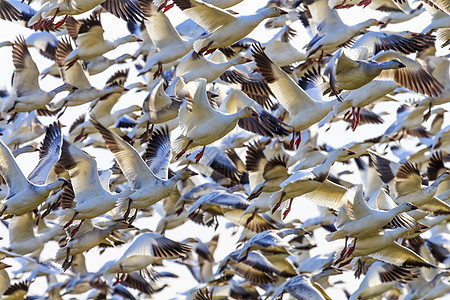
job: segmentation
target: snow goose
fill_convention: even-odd
[[[291,141],[291,148],[294,149],[294,144],[299,147],[301,140],[301,136],[300,131],[305,130],[325,117],[332,109],[337,100],[331,101],[314,100],[288,75],[278,66],[269,59],[260,45],[255,44],[252,53],[259,71],[262,75],[277,99],[290,114],[291,120],[288,124],[293,127],[293,137]],[[296,132],[299,132],[299,138],[295,142],[296,136]]]
[[[197,53],[210,52],[218,48],[226,47],[245,37],[261,22],[265,19],[282,15],[288,13],[277,7],[270,7],[262,10],[252,15],[244,16],[236,16],[224,10],[204,2],[197,0],[174,0],[174,2],[186,15],[208,31],[208,35],[194,42],[194,49]]]
[[[84,222],[81,230],[77,232],[74,236],[64,247],[60,248],[56,254],[55,262],[62,263],[62,269],[67,270],[70,266],[72,264],[73,258],[75,255],[83,253],[98,245],[106,239],[113,231],[123,229],[134,227],[124,222],[119,222],[102,229],[98,227],[93,226],[91,222]],[[89,225],[85,227],[88,223]]]
[[[443,28],[448,28],[450,25],[450,17],[448,13],[449,12],[445,12],[440,8],[433,4],[433,1],[425,1],[426,3],[425,7],[428,12],[432,15],[431,23],[426,27],[422,30],[422,33],[429,33],[436,29]],[[435,2],[439,2],[443,5],[447,5],[447,11],[448,9],[448,5],[449,4],[439,0]]]
[[[109,68],[109,67],[114,65],[126,63],[127,58],[128,59],[132,59],[135,57],[127,53],[124,54],[119,56],[119,57],[112,59],[107,58],[107,57],[101,55],[96,57],[97,58],[90,59],[83,62],[83,64],[87,69],[90,76],[95,75],[100,73],[104,71]],[[43,75],[42,72],[41,75]]]
[[[367,47],[369,53],[373,53],[374,55],[383,50],[394,50],[404,54],[408,54],[422,51],[430,47],[434,46],[436,40],[435,36],[407,31],[395,32],[379,32],[371,31],[366,33],[353,44],[352,48]]]
[[[154,79],[162,74],[164,64],[169,64],[185,56],[192,48],[195,38],[187,40],[184,40],[175,29],[166,15],[161,12],[157,12],[155,7],[152,3],[152,1],[146,1],[140,0],[139,3],[144,12],[150,16],[145,19],[145,24],[149,35],[159,52],[149,58],[145,65],[140,71],[139,76],[150,71],[156,66],[157,66],[156,70],[153,76]]]
[[[43,248],[44,244],[35,236],[33,229],[34,221],[31,212],[23,215],[14,217],[9,224],[8,229],[9,233],[9,237],[10,243],[6,250],[17,254],[22,255],[28,254],[34,252],[40,252]]]
[[[397,266],[383,262],[377,261],[372,264],[367,271],[363,280],[356,291],[351,294],[349,300],[366,299],[370,299],[381,295],[395,286],[400,282],[408,281],[417,276],[417,274],[412,273],[410,268],[401,266]]]
[[[361,122],[363,118],[361,114],[361,109],[379,100],[384,96],[395,90],[397,88],[401,85],[391,80],[373,80],[360,87],[349,92],[344,93],[342,102],[338,102],[334,105],[332,114],[337,117],[345,113],[343,117],[345,121],[351,122],[350,126],[353,131],[355,131],[357,127]],[[341,99],[341,95],[336,95]],[[389,133],[384,133],[386,137]],[[348,110],[351,106],[351,112]]]
[[[448,272],[443,272],[437,276],[433,280],[431,284],[434,285],[424,296],[419,299],[423,300],[429,300],[436,299],[441,297],[445,297],[450,293],[449,274]]]
[[[388,183],[395,178],[395,184],[396,198],[393,200],[398,204],[409,202],[419,207],[424,210],[432,212],[436,214],[448,214],[450,211],[450,206],[444,202],[435,197],[439,186],[443,182],[450,180],[450,172],[447,171],[442,173],[433,183],[427,187],[422,187],[422,179],[419,171],[416,166],[408,162],[401,165],[385,158],[373,152],[369,152],[371,159],[375,165],[382,181]]]
[[[147,232],[138,236],[119,259],[115,262],[107,263],[103,268],[99,270],[98,274],[103,274],[106,280],[110,281],[114,278],[115,274],[122,274],[113,285],[116,285],[125,279],[125,274],[135,271],[147,268],[150,264],[158,262],[161,259],[173,259],[182,257],[182,258],[186,257],[191,248],[185,244],[174,241],[156,233],[151,232]]]
[[[146,158],[148,164],[146,164],[140,155],[131,145],[116,134],[112,132],[93,119],[93,123],[104,139],[106,144],[115,157],[121,169],[125,176],[131,184],[132,193],[119,204],[119,211],[125,211],[125,218],[127,218],[131,208],[141,209],[146,208],[156,203],[171,194],[175,188],[178,181],[197,174],[188,169],[184,169],[168,180],[168,167],[172,154],[169,134],[167,128],[155,131],[154,141],[148,144]]]
[[[135,130],[146,127],[147,131],[143,134],[148,134],[150,123],[152,126],[150,130],[151,133],[156,123],[157,124],[166,123],[169,127],[178,126],[178,122],[167,122],[177,118],[179,109],[183,101],[183,98],[188,97],[188,94],[184,94],[184,92],[179,93],[175,91],[176,96],[169,96],[164,89],[164,80],[160,80],[152,89],[144,101],[142,110],[144,114],[140,119],[139,123],[136,125]],[[182,79],[179,80],[181,87],[183,84]],[[176,80],[174,80],[172,84],[177,85]]]
[[[312,300],[320,300],[331,299],[326,293],[324,289],[318,284],[313,282],[305,275],[298,275],[287,280],[283,283],[275,290],[272,300],[278,299],[286,292],[296,299],[301,299],[305,297]]]
[[[122,95],[121,92],[111,93],[90,103],[90,114],[95,116],[98,121],[108,127],[113,125],[121,116],[131,113],[135,111],[140,111],[141,107],[137,105],[132,105],[112,112],[113,107],[116,105]],[[86,138],[88,134],[96,132],[96,130],[91,121],[90,115],[86,121],[85,120],[85,116],[83,115],[76,119],[69,129],[70,140],[76,141],[82,138]],[[106,86],[107,88],[115,86],[124,86],[129,70],[121,70],[114,73],[108,80]]]
[[[396,51],[391,50],[381,51],[370,59],[379,62],[385,62],[393,59],[397,59],[406,66],[406,68],[385,70],[380,74],[380,78],[392,79],[400,84],[404,87],[412,91],[432,97],[438,97],[442,92],[443,86],[434,76],[427,72],[423,66],[415,60],[411,59]]]
[[[79,62],[77,60],[71,68],[67,69],[63,62],[72,50],[73,50],[69,39],[63,39],[58,45],[56,54],[56,58],[60,71],[62,77],[65,83],[71,85],[77,89],[68,95],[68,96],[54,104],[54,108],[58,110],[64,107],[80,105],[91,101],[97,98],[100,98],[112,93],[121,92],[126,91],[123,85],[112,85],[102,89],[97,89],[91,85],[84,70]]]
[[[244,64],[249,62],[253,60],[247,58],[243,56],[237,56],[236,58],[220,63],[216,63],[212,61],[205,59],[203,55],[199,54],[194,51],[192,51],[184,57],[180,62],[177,67],[176,72],[176,76],[179,76],[183,78],[185,82],[189,82],[198,78],[205,78],[208,83],[212,82],[225,72],[224,71],[233,66],[240,64]]]
[[[266,157],[259,144],[252,145],[250,144],[247,149],[246,162],[247,169],[251,174],[254,172],[261,172],[263,180],[256,185],[248,198],[250,200],[258,198],[261,194],[266,192],[269,193],[277,191],[280,189],[280,184],[291,175],[287,168],[287,156],[280,156],[274,157],[269,160]],[[262,203],[256,199],[253,204],[246,210],[246,214],[252,206],[258,206],[254,209],[270,210],[269,206],[260,207]]]
[[[411,250],[395,242],[396,239],[404,236],[410,232],[411,228],[401,228],[386,230],[380,233],[363,238],[359,240],[351,254],[347,255],[345,252],[343,256],[339,248],[335,254],[335,258],[340,257],[335,261],[335,265],[339,263],[341,267],[351,262],[354,257],[367,256],[398,266],[413,265],[411,266],[435,267]],[[350,249],[353,248],[351,244]]]
[[[384,23],[380,28],[385,28],[389,24],[396,24],[408,21],[421,14],[425,11],[424,5],[422,3],[414,8],[409,5],[408,0],[401,3],[396,1],[390,0],[373,0],[367,8],[381,12],[385,15],[379,19]]]
[[[48,2],[40,8],[32,18],[28,22],[28,26],[34,26],[35,30],[37,30],[52,23],[57,16],[66,15],[77,15],[88,11],[99,5],[101,5],[105,10],[126,21],[130,21],[136,23],[141,23],[145,15],[131,0],[96,0],[92,1],[74,0],[62,0],[60,1],[54,1]],[[55,26],[56,28],[64,24],[66,17],[63,20],[58,22]],[[52,17],[49,21],[44,19],[48,17]]]
[[[299,171],[293,174],[287,179],[280,184],[280,190],[272,194],[271,199],[271,204],[272,212],[275,212],[280,206],[283,201],[290,199],[290,205],[284,213],[284,217],[286,217],[290,210],[293,198],[302,195],[307,194],[306,197],[319,205],[323,205],[335,209],[339,209],[343,204],[342,199],[347,190],[346,188],[327,180],[331,166],[336,161],[341,158],[355,154],[354,152],[344,148],[330,152],[324,163],[309,170]]]
[[[40,88],[38,79],[39,75],[39,71],[28,50],[26,40],[21,36],[13,43],[13,61],[15,69],[13,80],[13,93],[2,103],[2,113],[6,114],[18,112],[29,112],[35,109],[42,108],[52,100],[55,96],[57,94],[64,91],[68,91],[72,89],[69,85],[65,84],[49,92],[44,91]]]
[[[267,56],[276,64],[281,67],[287,66],[300,61],[304,61],[306,58],[306,53],[300,52],[297,48],[292,45],[291,40],[295,37],[297,33],[293,28],[288,25],[284,25],[280,31],[269,41],[264,45]]]
[[[330,52],[334,52],[342,45],[347,45],[352,42],[354,37],[362,33],[368,27],[381,24],[380,22],[374,19],[370,19],[350,26],[343,23],[336,11],[330,8],[327,0],[317,0],[308,5],[308,7],[311,12],[314,22],[318,24],[318,32],[312,39],[306,47],[308,58],[319,50]],[[329,32],[333,32],[333,34],[329,34]]]
[[[330,78],[330,87],[333,93],[342,101],[342,99],[339,95],[338,89],[353,90],[357,89],[369,83],[376,77],[380,75],[383,70],[396,69],[404,68],[407,66],[397,59],[393,59],[388,61],[379,63],[375,61],[354,60],[348,57],[343,49],[340,49],[330,60],[324,73]]]
[[[255,116],[243,118],[238,121],[238,126],[248,131],[264,136],[285,136],[290,133],[290,129],[287,124],[284,123],[267,111],[255,101],[250,98],[241,91],[233,89],[227,92],[227,97],[222,102],[221,107],[225,106],[227,113],[235,113],[246,106],[252,106],[259,115],[258,117]]]
[[[353,245],[353,250],[356,246],[357,239],[366,237],[374,234],[382,229],[382,227],[390,222],[400,213],[418,209],[418,207],[406,202],[392,209],[387,211],[370,208],[364,200],[362,192],[362,186],[358,185],[356,192],[353,207],[354,219],[344,224],[339,224],[341,225],[338,230],[326,236],[326,241],[331,241],[345,237],[346,241],[350,237],[354,238]],[[345,244],[342,254],[343,254],[348,250]],[[346,255],[350,255],[352,251],[351,248]]]
[[[58,160],[60,155],[61,139],[61,133],[59,124],[55,124],[48,127],[40,153],[40,159],[38,164],[27,179],[19,168],[9,148],[0,140],[0,163],[1,161],[0,171],[8,186],[9,190],[9,194],[2,205],[0,214],[6,213],[10,215],[23,215],[35,209],[43,202],[47,199],[52,191],[59,189],[68,182],[63,178],[59,178],[51,183],[46,184],[48,175],[53,166]]]
[[[94,158],[74,145],[64,140],[63,143],[61,157],[59,161],[60,165],[69,171],[74,194],[73,203],[67,208],[62,210],[60,216],[60,221],[65,223],[64,228],[67,228],[75,220],[81,220],[80,224],[72,231],[71,235],[74,236],[76,232],[80,229],[84,219],[91,219],[101,215],[113,209],[119,199],[127,196],[132,191],[126,190],[119,194],[113,194],[104,189],[100,181],[97,169],[97,164]]]
[[[22,281],[24,282],[16,282],[15,284],[11,284],[9,276],[5,269],[13,266],[7,264],[3,262],[0,262],[0,293],[4,299],[25,299],[29,288],[30,282]]]
[[[243,1],[244,0],[206,0],[202,2],[204,2],[216,7],[223,9],[231,7]],[[164,12],[174,6],[174,3],[167,5],[168,0],[153,0],[154,4],[158,7],[158,11],[164,9]]]
[[[178,159],[189,149],[203,145],[202,151],[197,155],[196,160],[198,162],[202,156],[206,146],[221,138],[231,131],[236,125],[240,119],[253,116],[260,116],[253,107],[249,106],[244,107],[234,114],[224,114],[212,108],[208,100],[206,90],[206,79],[201,78],[195,81],[197,88],[194,95],[194,99],[185,102],[181,105],[179,115],[179,120],[182,133],[175,141],[174,149],[177,154],[176,159]]]
[[[78,60],[86,60],[95,58],[117,48],[119,46],[126,43],[143,41],[135,35],[128,35],[113,41],[105,41],[103,36],[104,30],[100,21],[99,17],[95,15],[91,15],[90,19],[83,19],[78,21],[71,17],[66,21],[66,27],[71,37],[75,42],[78,48],[70,52],[62,64],[68,68],[69,68]]]
[[[259,251],[250,251],[247,256],[243,259],[239,259],[238,251],[234,251],[221,261],[216,274],[217,275],[225,271],[227,266],[228,267],[235,271],[237,274],[252,283],[258,285],[268,284],[276,282],[281,272]]]
[[[250,221],[243,219],[242,216],[244,212],[250,205],[243,195],[239,194],[233,194],[222,191],[214,192],[202,196],[193,204],[189,210],[189,218],[196,220],[203,215],[208,214],[208,218],[212,219],[205,224],[211,226],[215,220],[217,229],[219,224],[217,220],[217,216],[222,215],[235,224],[244,226],[248,230],[258,233],[268,230],[275,229],[273,225],[269,223],[259,215],[255,214]],[[199,221],[203,224],[205,217]]]
[[[35,32],[29,35],[25,40],[27,47],[34,47],[38,49],[40,54],[49,59],[55,60],[56,47],[59,41],[52,33],[43,31],[45,32]],[[9,46],[13,46],[11,45],[15,44],[9,41],[4,42],[0,43],[0,47]]]

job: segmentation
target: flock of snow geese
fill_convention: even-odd
[[[0,0],[0,19],[28,26],[30,34],[0,44],[12,49],[13,72],[11,85],[1,91],[0,150],[0,214],[10,236],[4,236],[0,253],[0,293],[3,299],[163,299],[163,293],[174,288],[173,299],[398,299],[436,299],[450,295],[450,174],[446,165],[450,160],[450,129],[447,112],[450,95],[450,64],[448,52],[450,41],[450,1],[439,0],[274,0],[250,15],[242,15],[231,8],[243,0]],[[365,10],[383,12],[384,17],[347,26],[338,13],[357,5]],[[104,38],[103,15],[111,14],[127,23],[130,34],[112,41]],[[389,31],[390,26],[417,19],[421,15],[429,15],[422,32]],[[35,150],[39,159],[27,177],[16,162]],[[101,89],[92,85],[88,76],[100,74],[120,65]],[[351,137],[363,130],[365,139],[334,148],[325,140]],[[44,70],[38,71],[30,46],[55,63]],[[103,55],[128,43],[136,45],[136,53],[124,53],[113,60]],[[90,107],[71,124],[62,124],[61,118],[83,104]],[[114,109],[121,97],[132,90],[140,104]],[[107,169],[99,170],[93,149],[114,157]],[[180,10],[188,19],[174,28],[167,11]],[[263,21],[267,43],[248,36]],[[104,265],[86,264],[86,256],[111,256]],[[45,76],[61,83],[49,92],[40,87]],[[185,277],[176,273],[181,268],[188,269],[197,284],[187,285]],[[182,241],[169,238],[171,231],[186,225]],[[300,26],[309,42],[302,44],[295,40],[298,30]],[[226,244],[234,249],[221,257],[215,250]],[[305,218],[299,219],[295,211],[310,209]],[[143,77],[128,76],[131,68]],[[148,219],[157,219],[157,226],[149,226]],[[248,5],[265,4],[244,0]],[[214,234],[201,235],[203,230]]]

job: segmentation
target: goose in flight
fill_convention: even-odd
[[[17,164],[9,148],[0,140],[0,173],[5,180],[9,188],[9,192],[3,204],[1,204],[0,215],[6,214],[11,215],[23,215],[35,209],[49,197],[50,193],[63,187],[63,185],[67,184],[67,180],[63,178],[59,178],[53,182],[47,183],[47,178],[49,173],[59,158],[61,151],[62,137],[59,123],[55,123],[48,127],[40,153],[39,163],[26,179],[24,175]]]

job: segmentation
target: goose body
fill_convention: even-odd
[[[71,208],[66,209],[62,211],[61,221],[70,221],[64,226],[68,226],[73,220],[78,220],[91,219],[101,215],[113,209],[116,205],[117,200],[127,195],[130,192],[125,190],[123,194],[113,194],[104,189],[100,181],[97,169],[97,163],[91,156],[74,145],[64,140],[62,147],[62,151],[60,163],[63,167],[69,171],[73,188],[74,197],[73,201],[75,205]]]
[[[231,60],[219,63],[216,63],[208,60],[194,52],[191,52],[181,61],[177,68],[176,72],[176,76],[179,76],[183,78],[185,82],[189,82],[198,78],[205,78],[208,83],[213,81],[221,75],[229,68],[236,65],[247,63],[252,60],[242,56],[239,56]]]
[[[13,59],[15,70],[13,80],[13,92],[8,99],[2,103],[2,113],[5,114],[20,112],[27,112],[44,107],[47,104],[60,92],[71,90],[70,85],[63,85],[48,92],[41,89],[38,82],[39,72],[28,50],[26,42],[23,38],[19,38],[13,45]]]
[[[150,160],[155,161],[155,165],[152,166],[153,170],[145,163],[137,151],[131,145],[96,121],[93,120],[94,125],[103,137],[108,147],[114,154],[126,178],[130,181],[132,188],[132,192],[125,198],[124,198],[119,206],[119,210],[128,213],[130,208],[147,208],[171,194],[174,190],[178,181],[189,177],[194,174],[189,169],[184,169],[171,178],[167,180],[168,166],[172,152],[167,131],[158,131],[158,137],[159,143],[154,145],[150,143],[147,151],[156,155],[159,151],[163,151],[164,155],[159,160],[154,156],[149,157]]]
[[[280,184],[280,190],[272,194],[271,201],[272,212],[278,209],[282,202],[305,194],[312,193],[306,196],[318,204],[338,209],[342,206],[342,198],[346,191],[346,188],[333,183],[327,179],[331,165],[340,158],[355,154],[353,152],[344,148],[345,149],[338,149],[329,154],[327,158],[323,164],[315,167],[311,170],[299,171],[294,173],[290,177]],[[313,192],[319,193],[315,198]],[[287,211],[289,213],[290,206]]]
[[[51,169],[58,159],[60,151],[61,139],[61,133],[57,126],[53,126],[49,128],[49,133],[47,141],[49,148],[43,156],[40,162],[27,179],[19,168],[9,148],[0,140],[0,171],[8,186],[9,192],[2,206],[1,212],[12,215],[23,215],[35,209],[48,198],[51,192],[60,188],[68,182],[65,179],[61,178],[47,184],[47,177]]]
[[[410,264],[431,267],[433,266],[411,250],[395,242],[397,238],[402,237],[410,231],[410,228],[396,228],[398,229],[386,230],[380,233],[359,239],[353,252],[343,260],[342,264],[352,260],[354,257],[367,256],[399,266]]]
[[[140,21],[143,19],[144,15],[140,9],[131,1],[125,0],[126,1],[110,0],[64,0],[60,1],[49,1],[42,6],[28,22],[28,26],[32,26],[38,23],[42,23],[42,19],[49,17],[53,17],[64,15],[77,15],[88,11],[100,5],[108,11],[115,15],[116,17],[124,19],[126,21],[130,20],[135,23]]]
[[[291,147],[294,148],[295,132],[305,130],[325,117],[332,109],[337,100],[329,101],[315,100],[308,95],[301,87],[278,66],[269,59],[260,45],[256,45],[252,51],[255,61],[259,71],[267,82],[270,88],[275,96],[289,113],[291,120],[288,124],[293,127],[293,138],[291,142]],[[296,143],[297,148],[299,147],[301,140],[301,135]]]
[[[177,158],[181,157],[187,150],[199,146],[205,146],[223,137],[228,133],[236,126],[238,121],[243,118],[253,116],[260,116],[251,106],[247,106],[232,114],[228,114],[222,113],[212,108],[208,101],[206,91],[206,79],[197,79],[197,88],[194,97],[192,110],[187,107],[187,102],[184,102],[180,108],[179,117],[180,126],[183,134],[175,140],[175,151],[178,152]]]
[[[356,190],[355,202],[353,208],[356,219],[349,222],[340,227],[337,231],[327,235],[326,240],[331,241],[345,237],[360,238],[372,235],[379,231],[395,217],[402,212],[407,212],[418,208],[418,207],[407,202],[387,211],[370,208],[363,199],[362,190],[361,186]]]
[[[104,31],[99,18],[94,15],[87,19],[78,21],[73,18],[68,19],[66,26],[71,37],[75,40],[78,47],[70,52],[62,64],[69,67],[77,60],[87,60],[95,58],[117,48],[119,46],[125,43],[143,41],[134,35],[130,35],[111,41],[105,40],[103,36]]]
[[[145,66],[141,69],[139,74],[141,75],[153,69],[157,65],[157,69],[154,75],[155,78],[161,75],[165,65],[169,65],[186,55],[192,48],[195,39],[186,40],[181,37],[168,18],[164,13],[158,11],[151,1],[146,2],[142,1],[141,5],[144,11],[149,17],[145,19],[147,31],[158,51],[155,55],[149,56]]]
[[[189,17],[209,32],[207,36],[194,42],[194,50],[198,53],[202,53],[210,49],[214,49],[228,46],[245,37],[261,22],[267,18],[279,16],[288,13],[277,7],[270,7],[262,10],[252,15],[242,15],[237,17],[222,9],[198,0],[175,0],[174,3]]]
[[[184,244],[176,242],[156,233],[148,232],[140,235],[135,240],[118,260],[108,265],[104,266],[104,269],[98,272],[102,273],[107,280],[111,280],[115,274],[124,274],[143,269],[163,258],[172,258],[185,257],[191,248]]]

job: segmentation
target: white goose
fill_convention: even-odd
[[[194,42],[194,50],[198,53],[209,52],[213,51],[217,48],[226,47],[245,37],[261,22],[267,18],[275,17],[288,13],[277,7],[270,7],[262,10],[252,15],[244,16],[236,16],[224,10],[199,0],[174,0],[174,2],[186,15],[208,31],[209,33],[205,38],[201,38]]]
[[[126,190],[119,194],[112,194],[108,191],[104,189],[100,181],[97,169],[97,164],[94,158],[74,145],[64,140],[63,143],[61,157],[59,162],[63,167],[69,171],[74,194],[73,201],[75,205],[70,208],[62,209],[60,217],[60,221],[65,223],[64,227],[66,228],[75,220],[82,220],[78,227],[73,230],[71,234],[72,236],[79,230],[84,219],[91,219],[99,216],[111,210],[116,206],[116,202],[121,198],[126,197],[132,191]]]
[[[113,231],[128,228],[134,227],[124,222],[119,222],[109,226],[105,228],[101,228],[93,226],[92,222],[84,222],[81,230],[77,232],[74,236],[64,247],[60,248],[56,254],[55,262],[62,263],[63,270],[67,270],[71,265],[73,261],[75,255],[84,253],[84,252],[89,250],[98,245],[106,239]]]
[[[145,24],[149,35],[159,52],[152,56],[148,56],[148,60],[145,65],[140,71],[139,76],[153,70],[155,65],[157,68],[153,76],[154,79],[162,74],[163,69],[163,65],[170,64],[186,55],[192,48],[195,39],[184,40],[175,29],[168,18],[164,13],[156,11],[156,7],[152,3],[152,1],[146,1],[140,0],[139,3],[144,12],[150,16],[145,19]]]
[[[342,99],[339,95],[338,89],[353,90],[357,89],[369,83],[384,70],[405,68],[407,66],[397,59],[392,59],[388,61],[379,63],[372,60],[367,61],[359,60],[354,60],[348,57],[343,49],[338,50],[330,60],[324,73],[330,78],[330,87],[334,94],[338,96],[342,102]]]
[[[73,88],[69,85],[65,84],[49,92],[41,90],[39,83],[39,71],[28,50],[26,41],[23,37],[19,37],[13,44],[13,61],[15,69],[13,80],[13,93],[2,103],[2,113],[5,114],[20,112],[27,112],[44,107],[47,104],[59,93],[64,91],[68,91]]]
[[[340,46],[349,42],[356,36],[362,33],[366,28],[380,24],[380,22],[374,19],[370,19],[360,23],[350,26],[343,23],[336,11],[330,8],[327,0],[317,0],[308,5],[310,11],[314,21],[317,25],[318,32],[306,47],[308,57],[320,50],[326,51],[331,53],[337,50]],[[329,32],[333,32],[333,34],[329,34]]]
[[[301,140],[301,136],[300,131],[305,130],[325,117],[332,109],[337,100],[329,101],[315,100],[310,97],[295,81],[268,58],[261,46],[256,44],[252,50],[253,56],[259,71],[262,75],[277,99],[289,113],[291,120],[288,124],[293,127],[293,137],[291,141],[291,148],[294,149],[294,144],[299,147]],[[299,132],[299,138],[295,142],[296,132]]]
[[[291,175],[290,177],[280,184],[280,190],[272,194],[271,201],[272,212],[275,212],[280,206],[282,202],[291,199],[289,206],[284,213],[285,218],[290,211],[293,198],[306,194],[307,198],[320,205],[330,207],[337,210],[343,205],[343,197],[347,190],[345,187],[336,184],[328,180],[327,179],[332,164],[339,159],[355,154],[356,153],[344,148],[342,149],[338,149],[328,154],[328,156],[324,163],[309,170],[299,171]]]
[[[176,72],[176,76],[182,77],[186,83],[190,81],[194,80],[198,78],[205,78],[207,81],[209,83],[215,80],[225,72],[229,68],[236,65],[240,64],[244,64],[252,61],[252,60],[243,56],[238,56],[228,61],[218,63],[205,59],[202,54],[199,54],[194,51],[192,51],[184,57],[180,62],[177,67]]]
[[[335,263],[341,262],[340,266],[343,266],[351,262],[354,257],[367,256],[392,264],[399,266],[409,265],[428,267],[435,267],[411,250],[395,242],[395,240],[406,235],[411,232],[411,228],[401,228],[386,230],[380,233],[363,238],[360,239],[355,248],[350,255],[341,256]],[[342,251],[337,250],[335,254],[335,258],[339,257]]]
[[[7,250],[20,255],[24,255],[35,252],[39,253],[44,248],[44,243],[40,239],[35,236],[33,229],[34,221],[31,212],[23,215],[14,217],[9,224],[8,229],[10,242]]]
[[[366,299],[371,299],[380,295],[396,286],[399,281],[411,280],[414,276],[414,275],[408,267],[397,266],[383,262],[378,261],[373,263],[367,271],[362,282],[360,284],[357,290],[350,296],[349,300]]]
[[[103,274],[106,280],[110,281],[114,278],[115,274],[122,274],[113,285],[120,283],[125,277],[126,273],[129,273],[147,268],[150,264],[158,262],[161,258],[172,259],[183,257],[186,257],[191,248],[183,243],[176,242],[159,234],[151,232],[147,232],[138,236],[119,259],[113,262],[108,263],[101,268],[96,274]]]
[[[178,159],[189,149],[200,146],[204,146],[202,150],[196,157],[197,163],[202,156],[206,145],[210,144],[226,135],[236,126],[238,121],[243,118],[253,116],[260,116],[250,105],[245,107],[233,114],[228,114],[222,113],[212,108],[208,100],[206,90],[206,80],[202,78],[195,81],[197,88],[192,101],[186,101],[181,105],[179,115],[179,120],[182,133],[175,141],[175,152],[178,152],[176,159]]]
[[[146,164],[140,155],[131,145],[116,134],[112,132],[93,119],[93,124],[101,134],[106,144],[115,157],[123,173],[130,183],[133,192],[119,204],[119,211],[126,211],[124,218],[127,218],[131,208],[141,209],[142,208],[147,208],[171,194],[175,188],[178,181],[189,177],[196,174],[187,169],[184,169],[168,180],[168,167],[172,153],[169,134],[167,128],[160,131],[155,131],[154,136],[148,145],[146,159],[149,164]]]
[[[420,207],[424,210],[433,212],[436,214],[448,214],[450,211],[450,205],[442,201],[435,197],[440,184],[450,179],[450,172],[447,171],[442,173],[432,184],[427,187],[422,187],[422,179],[419,171],[416,166],[410,163],[399,164],[380,156],[373,152],[369,152],[371,159],[374,163],[377,169],[377,171],[384,183],[388,183],[395,178],[395,184],[396,198],[393,200],[398,204],[409,202]]]
[[[77,48],[70,53],[61,64],[70,68],[78,60],[86,60],[95,58],[117,48],[119,46],[126,43],[143,41],[133,34],[123,37],[113,41],[105,41],[103,34],[104,30],[100,21],[99,17],[95,15],[91,15],[90,19],[83,19],[78,21],[71,17],[66,21],[66,27],[71,37],[75,42]]]
[[[121,116],[129,114],[135,111],[140,111],[141,107],[137,105],[132,105],[112,112],[113,107],[117,104],[123,93],[118,92],[107,95],[90,103],[90,114],[95,116],[98,121],[108,127],[113,125]],[[78,117],[69,129],[70,141],[76,141],[83,138],[86,138],[88,134],[96,132],[95,128],[91,121],[91,117],[89,115],[87,120],[85,120],[85,115]],[[107,82],[107,87],[118,86],[123,86],[128,74],[128,70],[121,70],[113,74]]]
[[[77,89],[68,95],[68,96],[54,104],[55,109],[60,109],[66,106],[74,106],[83,104],[112,93],[121,93],[127,90],[122,85],[115,85],[109,86],[103,89],[97,89],[91,85],[84,70],[81,65],[77,60],[74,65],[68,69],[63,64],[64,61],[72,50],[73,50],[69,39],[63,39],[58,45],[56,55],[56,60],[60,69],[61,75],[65,83],[77,88]]]
[[[239,90],[232,89],[227,93],[227,97],[222,101],[221,108],[225,106],[227,113],[236,113],[243,108],[247,106],[252,106],[259,115],[258,117],[249,117],[238,120],[238,126],[248,131],[255,133],[259,135],[272,137],[275,136],[285,136],[290,133],[290,129],[288,125],[282,122],[272,114],[265,110],[262,106]]]
[[[300,52],[296,47],[292,45],[291,41],[297,34],[295,30],[288,25],[284,25],[280,31],[269,41],[264,45],[267,56],[277,65],[282,67],[287,66],[299,61],[303,61],[307,58],[305,52]]]
[[[336,117],[341,115],[346,112],[343,116],[345,120],[350,121],[351,119],[351,127],[354,132],[361,121],[361,109],[379,100],[384,96],[392,92],[402,85],[390,80],[373,80],[359,88],[356,89],[349,92],[344,92],[342,96],[344,101],[338,102],[334,105],[332,114]],[[347,109],[351,108],[351,112]],[[329,116],[331,116],[330,112]]]
[[[54,125],[49,126],[43,145],[39,163],[32,172],[27,179],[19,168],[9,148],[0,140],[0,172],[7,184],[10,192],[1,207],[0,215],[4,213],[11,215],[23,215],[35,209],[43,202],[47,199],[52,191],[59,189],[68,182],[64,178],[60,178],[46,185],[47,177],[54,164],[58,161],[60,153],[61,141],[61,133],[59,125]]]
[[[298,275],[287,280],[276,289],[272,298],[272,300],[281,299],[278,297],[282,297],[285,292],[288,292],[290,296],[294,297],[296,299],[305,299],[316,300],[322,300],[331,299],[320,285],[315,282],[311,281],[306,275]]]
[[[381,230],[383,226],[389,223],[394,217],[403,212],[407,212],[413,210],[418,209],[418,207],[407,202],[387,211],[370,208],[363,198],[362,189],[362,185],[358,185],[354,200],[353,207],[354,219],[340,226],[338,230],[326,236],[326,241],[331,241],[345,237],[346,241],[343,252],[341,253],[346,253],[347,241],[349,237],[354,238],[353,245],[353,250],[356,246],[356,239],[363,238],[372,235]],[[351,248],[348,255],[351,254],[352,249]]]
[[[116,17],[121,18],[126,21],[130,21],[136,23],[140,23],[145,15],[131,0],[60,0],[56,1],[49,1],[44,5],[40,9],[28,22],[28,26],[34,26],[35,30],[41,29],[44,25],[52,24],[56,16],[69,15],[77,15],[88,11],[100,5],[106,10],[115,15]],[[63,20],[58,22],[54,27],[58,27],[64,24],[66,17]],[[44,19],[48,17],[52,17],[49,21]]]

